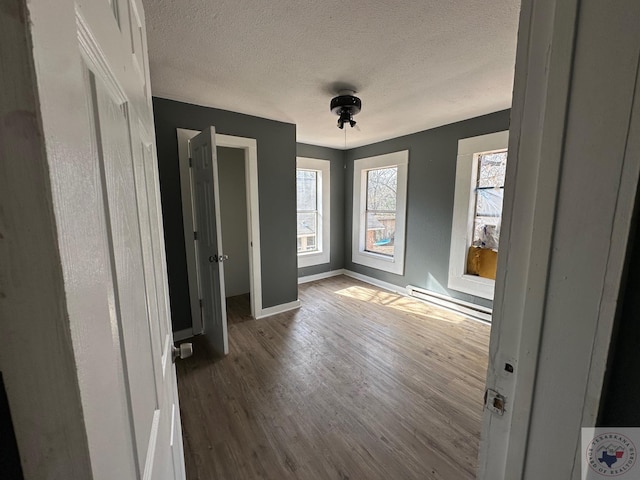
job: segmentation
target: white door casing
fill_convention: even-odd
[[[217,157],[214,127],[209,127],[191,139],[190,146],[192,163],[194,222],[195,231],[197,232],[196,244],[196,257],[199,297],[202,301],[200,310],[203,333],[216,355],[228,355],[228,346],[226,301],[224,281],[224,259],[221,226]]]
[[[81,464],[88,459],[89,474],[82,474],[82,478],[107,479],[120,478],[169,480],[185,478],[175,371],[171,359],[172,339],[164,246],[143,11],[140,0],[101,0],[61,1],[35,0],[28,3],[24,24],[31,37],[34,76],[37,83],[38,116],[44,147],[47,187],[37,194],[51,193],[50,220],[54,225],[62,286],[47,281],[39,296],[56,295],[61,313],[59,331],[68,331],[70,343],[55,335],[46,339],[71,356],[74,367],[60,372],[60,377],[50,375],[47,369],[33,369],[43,395],[49,384],[60,382],[66,374],[80,398],[83,435],[50,440],[60,449],[88,452],[70,460]],[[48,448],[36,450],[34,440],[47,433],[27,418],[38,413],[26,411],[32,401],[9,381],[6,389],[16,418],[15,429],[27,478],[81,478],[63,473],[74,468],[46,457]],[[52,400],[46,416],[65,415]],[[29,245],[13,244],[14,251],[28,253]],[[40,340],[37,333],[23,342],[36,344]],[[58,359],[51,355],[44,359],[55,365]],[[38,350],[28,362],[38,362]],[[38,266],[24,263],[25,271]],[[13,368],[3,361],[4,372]],[[13,313],[20,320],[20,306]]]
[[[244,152],[245,180],[247,199],[247,227],[248,233],[251,313],[254,318],[262,318],[261,262],[258,178],[257,157],[257,143],[255,139],[215,133],[216,147],[238,148]],[[193,188],[192,169],[189,165],[190,151],[189,141],[201,131],[178,128],[177,134],[183,221],[191,311],[196,312],[200,311],[194,235]],[[192,328],[174,333],[176,337],[180,335],[185,338],[202,333],[203,328],[200,317],[193,315]]]
[[[610,3],[550,0],[541,2],[526,0],[522,3],[512,112],[501,246],[496,281],[487,386],[505,396],[505,411],[501,417],[485,409],[481,442],[478,478],[482,480],[559,478],[580,479],[581,452],[581,427],[595,426],[603,384],[636,196],[640,167],[640,80],[638,76],[640,41],[637,20],[640,16],[640,4],[632,0]],[[507,362],[514,367],[512,374],[505,367]],[[555,455],[559,444],[564,453]]]

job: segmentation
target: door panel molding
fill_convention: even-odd
[[[17,439],[48,438],[52,444],[46,448],[22,448],[25,476],[42,478],[54,472],[66,478],[123,478],[157,480],[184,480],[184,465],[175,373],[170,357],[171,335],[161,215],[159,211],[159,187],[153,133],[153,116],[148,91],[148,63],[143,36],[138,55],[144,66],[144,80],[133,64],[128,0],[118,0],[119,25],[109,2],[102,0],[37,0],[15,3],[22,15],[15,16],[30,48],[9,66],[29,66],[31,83],[21,75],[22,85],[8,93],[33,100],[36,109],[22,108],[34,125],[20,124],[23,132],[33,132],[34,152],[26,148],[23,153],[35,159],[41,154],[44,175],[32,185],[39,187],[32,200],[9,203],[11,215],[36,218],[53,233],[53,241],[43,233],[41,241],[47,240],[46,258],[54,262],[60,283],[53,280],[35,289],[41,299],[56,298],[46,319],[23,310],[13,312],[16,319],[29,318],[30,336],[12,335],[10,344],[20,346],[30,357],[23,359],[39,382],[37,389],[16,389],[11,379],[20,370],[2,361],[10,403],[25,406],[15,410]],[[24,421],[27,408],[34,417],[33,398],[48,398],[44,412],[49,419],[65,419],[69,426],[52,435],[46,421]],[[13,243],[16,260],[29,252],[32,260],[21,265],[26,275],[32,270],[43,276],[47,262],[37,262],[32,242]],[[0,12],[0,37],[3,45],[19,44],[17,32],[5,28],[10,13]],[[49,198],[47,214],[32,203]],[[140,31],[144,32],[143,11],[139,8]],[[34,348],[44,339],[52,348]],[[11,162],[24,170],[28,162]],[[67,365],[61,375],[56,365]],[[2,108],[8,104],[3,94]],[[69,422],[69,414],[79,422]],[[50,322],[55,331],[45,328]]]

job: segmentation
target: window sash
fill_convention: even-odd
[[[498,227],[498,240],[502,217],[502,204],[499,213],[487,214],[486,213],[480,214],[478,213],[481,190],[490,190],[499,189],[504,190],[504,186],[503,182],[497,186],[480,186],[482,182],[481,174],[482,164],[482,157],[487,155],[507,153],[507,148],[503,149],[479,152],[474,153],[474,167],[476,175],[475,182],[475,187],[473,191],[473,209],[469,211],[470,225],[468,235],[470,246],[482,243],[482,239],[479,233],[481,229],[481,225],[494,225]],[[504,179],[505,174],[501,175]]]
[[[354,190],[352,244],[352,261],[357,264],[400,275],[404,275],[405,237],[408,163],[409,152],[405,150],[382,155],[354,160]],[[369,191],[369,176],[372,171],[394,169],[395,173],[394,185],[390,185],[391,191],[395,190],[395,202],[389,201],[387,205],[371,205]],[[371,233],[372,229],[368,230],[368,219],[373,215],[394,215],[392,227],[385,226],[389,231],[384,232],[383,238],[378,238]],[[379,206],[396,206],[395,210],[388,208],[371,208]],[[380,242],[376,247],[372,244]]]
[[[306,240],[297,235],[301,247],[297,249],[298,269],[315,265],[330,263],[330,208],[330,186],[331,166],[329,160],[303,157],[296,157],[296,172],[315,172],[315,198],[312,201],[308,196],[306,204],[297,204],[296,210],[299,214],[308,216],[306,220],[310,229],[300,228],[297,233],[304,235]],[[309,191],[314,187],[311,183]],[[298,210],[298,206],[305,207]]]
[[[458,140],[458,149],[456,165],[456,175],[448,274],[447,287],[451,289],[491,300],[493,297],[495,281],[487,278],[466,274],[468,254],[472,240],[473,226],[475,218],[475,198],[478,174],[476,159],[478,152],[486,153],[501,152],[508,148],[509,131],[503,131],[462,139]]]
[[[297,253],[310,253],[319,252],[320,242],[318,242],[318,236],[321,234],[320,229],[320,213],[316,210],[299,210],[296,214],[309,214],[313,215],[313,229],[311,234],[306,234],[297,232],[298,243],[297,246]],[[309,249],[309,238],[314,238],[313,246]]]

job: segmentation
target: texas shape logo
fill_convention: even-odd
[[[613,432],[609,433],[603,433],[594,437],[588,445],[586,452],[587,457],[587,461],[591,469],[600,475],[606,477],[613,477],[621,475],[629,471],[635,465],[637,457],[636,447],[628,437],[618,433]]]

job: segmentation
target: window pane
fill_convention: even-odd
[[[296,173],[297,193],[297,210],[317,210],[317,171],[302,170],[298,169]]]
[[[367,171],[367,201],[366,210],[385,210],[396,211],[397,181],[397,167],[390,167],[388,168],[376,169]]]
[[[478,187],[482,188],[491,187],[497,188],[504,187],[505,179],[507,155],[507,151],[487,154],[480,154],[478,158]]]
[[[393,257],[394,253],[394,246],[396,218],[396,213],[391,213],[367,212],[366,216],[365,235],[365,250],[371,252]]]
[[[500,217],[502,213],[503,197],[504,189],[485,189],[483,190],[478,190],[477,193],[476,216],[496,217]]]
[[[304,252],[317,251],[317,243],[316,239],[317,233],[317,218],[318,216],[316,212],[312,212],[308,213],[297,213],[297,249],[298,253]]]
[[[479,154],[478,159],[478,177],[476,189],[476,197],[472,243],[475,246],[493,249],[498,249],[500,232],[506,170],[507,150],[501,152],[486,154]]]

